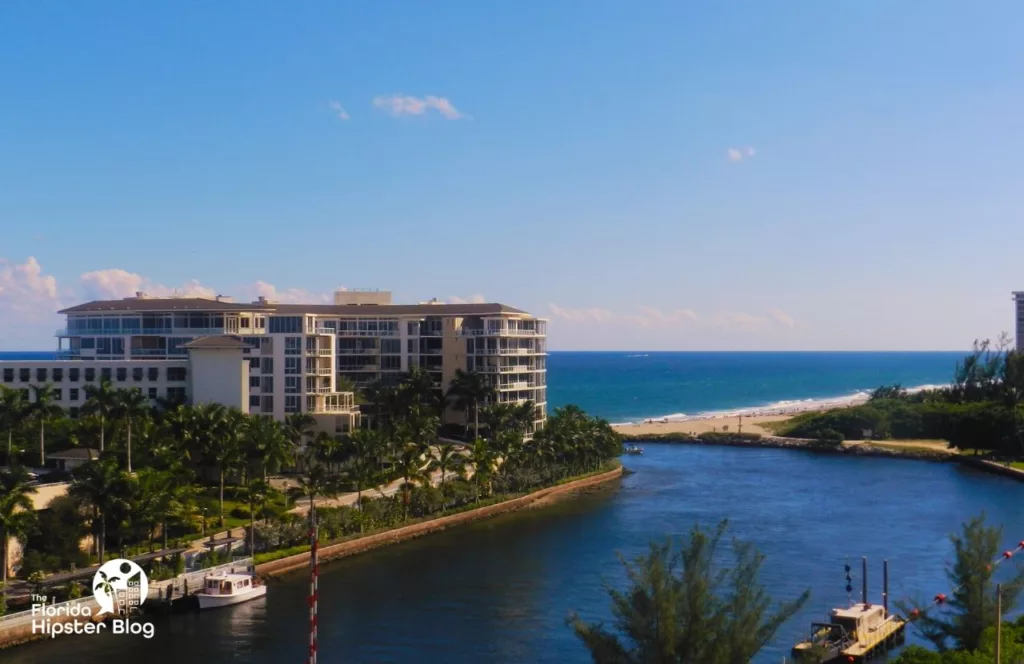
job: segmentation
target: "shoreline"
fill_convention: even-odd
[[[378,548],[406,541],[454,527],[527,508],[541,508],[562,495],[622,478],[626,470],[621,463],[614,469],[583,477],[565,483],[544,488],[516,498],[446,516],[441,516],[417,523],[334,543],[321,545],[318,550],[318,558],[323,561],[356,555]],[[308,551],[256,565],[255,570],[260,578],[273,578],[308,567],[311,554]]]

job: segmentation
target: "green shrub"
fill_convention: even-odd
[[[251,515],[250,511],[248,507],[249,506],[239,505],[230,510],[229,514],[232,518],[241,519],[249,519]]]
[[[821,443],[837,447],[841,445],[845,439],[842,433],[833,429],[824,429],[818,432],[817,440]]]

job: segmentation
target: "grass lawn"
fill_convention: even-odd
[[[878,441],[867,441],[867,444],[873,447],[896,451],[909,451],[931,453],[940,453],[955,454],[946,445],[945,441],[914,441],[890,441],[886,442]]]

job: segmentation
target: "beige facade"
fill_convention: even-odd
[[[90,302],[65,310],[67,327],[57,331],[59,360],[0,363],[0,384],[28,390],[31,385],[50,383],[59,391],[57,404],[73,410],[85,403],[84,386],[107,377],[118,387],[138,387],[151,399],[217,402],[281,419],[292,413],[309,413],[325,431],[345,432],[358,425],[358,412],[351,389],[377,382],[394,383],[413,367],[420,367],[434,377],[437,390],[446,390],[457,369],[482,372],[497,390],[499,403],[535,402],[537,410],[536,428],[546,419],[546,321],[502,304],[392,304],[389,291],[336,291],[333,304],[278,304],[262,298],[249,304],[232,302],[229,298],[151,298],[142,293],[128,299]],[[230,337],[240,342],[237,350],[210,348],[224,342],[208,341]],[[446,421],[463,422],[463,413],[448,411]]]

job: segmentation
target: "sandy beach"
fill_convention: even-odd
[[[675,433],[679,432],[683,433],[700,434],[716,431],[738,431],[768,435],[772,433],[759,425],[769,422],[784,420],[790,418],[794,414],[773,414],[769,415],[719,416],[674,421],[662,420],[657,420],[649,422],[613,425],[614,429],[620,433],[634,435],[642,435]]]

